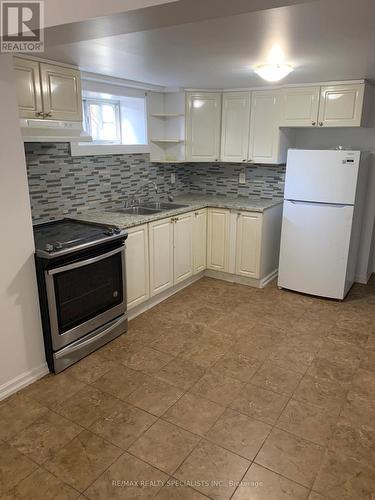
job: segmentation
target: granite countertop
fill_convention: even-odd
[[[187,207],[143,215],[131,215],[122,213],[114,209],[95,209],[85,210],[70,218],[86,221],[118,226],[125,229],[157,220],[208,207],[233,209],[234,210],[244,210],[256,212],[262,212],[267,209],[282,203],[281,199],[274,200],[244,197],[232,197],[195,194],[175,196],[173,203],[186,205]]]

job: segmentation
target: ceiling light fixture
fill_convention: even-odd
[[[268,63],[257,66],[254,70],[259,76],[265,80],[272,82],[278,81],[284,78],[295,69],[290,65],[285,63]]]
[[[285,78],[288,74],[292,72],[294,68],[289,64],[285,63],[285,60],[283,51],[279,44],[273,45],[269,54],[267,63],[256,66],[254,70],[260,77],[268,81],[275,82]]]

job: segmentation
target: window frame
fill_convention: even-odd
[[[71,157],[94,156],[116,155],[125,154],[145,154],[150,153],[150,145],[148,133],[148,105],[147,92],[142,90],[130,89],[130,91],[121,86],[111,86],[105,85],[95,82],[86,82],[87,89],[84,82],[82,100],[82,107],[84,100],[95,101],[114,101],[120,103],[120,140],[122,140],[122,130],[121,109],[122,97],[132,97],[144,99],[145,114],[144,117],[145,121],[144,123],[147,143],[143,144],[127,144],[108,142],[102,143],[94,142],[70,142]]]
[[[88,128],[84,128],[87,133],[92,136],[92,132],[91,115],[89,111],[90,104],[101,106],[105,104],[110,104],[115,107],[115,121],[117,135],[118,139],[114,140],[93,140],[92,145],[121,145],[122,132],[121,127],[122,120],[121,113],[121,104],[120,100],[106,99],[83,97],[82,101],[84,121],[87,127]]]

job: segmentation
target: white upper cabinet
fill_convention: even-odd
[[[39,63],[31,60],[14,57],[14,65],[16,80],[16,88],[18,99],[19,111],[21,118],[39,118],[43,117],[43,112],[40,80]]]
[[[48,118],[59,120],[82,121],[82,98],[80,74],[78,70],[42,63],[40,66],[41,72],[42,91],[44,112]]]
[[[279,130],[280,114],[280,107],[281,95],[280,91],[269,90],[252,92],[249,147],[248,160],[254,163],[262,163],[277,164],[286,162],[286,154],[287,148],[284,142],[284,137],[283,132]]]
[[[365,87],[365,84],[352,84],[350,85],[341,85],[325,86],[321,87],[321,92],[319,112],[319,126],[342,127],[353,126],[351,127],[361,126]]]
[[[221,160],[229,162],[246,162],[248,153],[249,137],[250,111],[250,105],[251,101],[250,92],[223,92],[222,109],[222,122],[221,145]]]
[[[282,100],[281,107],[281,113],[280,126],[299,127],[312,126],[316,126],[318,121],[319,102],[320,94],[320,86],[311,86],[313,87],[291,88],[286,88],[281,91],[281,96]]]
[[[344,84],[346,83],[323,86],[309,86],[296,88],[294,87],[282,89],[282,99],[280,127],[353,127],[368,126],[367,120],[373,106],[373,97],[374,91],[373,86],[363,83]]]
[[[196,274],[205,270],[207,266],[207,209],[202,209],[194,213],[193,230],[193,273]]]
[[[16,85],[19,107],[19,113],[21,118],[32,118],[73,121],[82,121],[82,98],[80,72],[73,68],[66,67],[42,63],[30,59],[19,57],[14,57],[14,64],[16,80]]]
[[[126,254],[127,282],[127,300],[128,310],[140,304],[149,298],[149,259],[148,236],[148,229],[147,225],[142,225],[128,230],[128,236],[126,244],[127,249]]]
[[[203,162],[210,162],[219,161],[220,151],[221,110],[221,93],[187,93],[186,139],[186,156],[188,161]]]

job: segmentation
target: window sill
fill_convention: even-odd
[[[142,145],[134,145],[112,144],[98,144],[76,143],[71,143],[71,157],[82,156],[87,156],[110,155],[125,154],[150,153],[150,147],[148,144]]]

